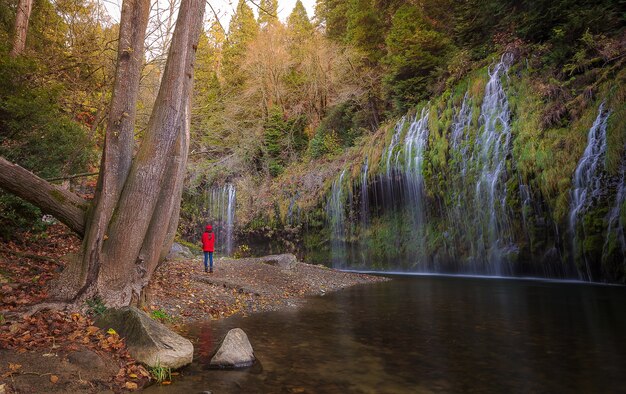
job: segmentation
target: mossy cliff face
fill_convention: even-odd
[[[458,272],[501,275],[531,275],[617,282],[625,282],[624,227],[626,212],[623,189],[626,133],[624,128],[626,79],[623,71],[615,74],[611,81],[593,85],[593,91],[576,96],[568,102],[557,103],[549,86],[545,86],[535,78],[530,63],[511,59],[494,59],[490,67],[478,70],[437,98],[419,105],[396,124],[388,125],[329,165],[336,169],[333,177],[324,181],[325,196],[316,207],[303,208],[297,221],[299,228],[295,243],[310,259],[343,267],[384,270]],[[586,151],[590,129],[598,120],[601,104],[606,108],[606,148],[596,169],[602,185],[576,214],[575,226],[571,227],[573,177]],[[569,118],[557,120],[553,113],[557,105],[568,106]],[[297,205],[299,199],[292,199],[289,206],[279,207],[280,213]]]

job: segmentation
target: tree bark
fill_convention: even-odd
[[[138,299],[140,292],[136,284],[142,283],[141,277],[151,278],[152,271],[142,272],[148,267],[137,260],[150,226],[164,183],[165,174],[170,162],[173,148],[183,128],[187,103],[193,81],[193,64],[204,11],[204,0],[188,0],[181,3],[175,30],[171,41],[168,58],[159,91],[144,139],[132,166],[114,215],[109,226],[108,239],[104,241],[102,252],[104,257],[97,286],[99,294],[114,303],[127,306],[133,298]],[[159,224],[163,226],[169,225],[169,217]],[[150,245],[160,251],[161,245]]]
[[[178,225],[181,199],[187,160],[190,135],[190,101],[188,101],[185,116],[175,149],[169,164],[164,183],[150,224],[137,260],[139,268],[143,275],[140,283],[138,283],[134,293],[140,295],[139,300],[146,300],[148,296],[142,296],[143,291],[151,279],[151,275],[170,250]]]
[[[112,98],[106,130],[103,154],[92,216],[89,218],[88,229],[85,235],[80,258],[68,266],[59,280],[55,292],[57,296],[66,299],[72,299],[82,295],[92,288],[91,284],[96,280],[103,257],[101,252],[103,243],[107,237],[107,229],[128,174],[132,160],[137,100],[143,62],[144,44],[150,8],[150,0],[125,0],[122,5],[119,38],[117,65]]]
[[[98,201],[94,214],[88,225],[89,231],[83,245],[82,260],[71,266],[56,287],[59,296],[77,301],[97,295],[110,306],[124,306],[138,299],[143,288],[151,278],[165,241],[175,212],[180,203],[180,190],[187,155],[188,143],[185,133],[188,103],[193,81],[193,64],[204,11],[204,2],[200,0],[185,0],[181,4],[160,88],[147,129],[139,150],[128,171],[124,171],[127,156],[122,152],[123,146],[116,145],[117,149],[106,150],[102,165]],[[121,120],[111,111],[109,124],[134,116],[134,106],[131,113],[124,114]],[[120,44],[120,62],[124,57],[124,45]],[[115,95],[119,89],[127,89],[128,84],[123,87],[116,83]],[[107,149],[112,146],[107,138]],[[119,140],[112,140],[113,144],[118,144]],[[169,185],[166,178],[173,180]]]
[[[27,170],[0,157],[0,186],[9,192],[37,206],[45,212],[54,216],[78,234],[82,236],[85,231],[85,216],[89,205],[87,201],[68,191],[51,184]]]
[[[19,0],[16,14],[15,27],[15,34],[12,48],[10,52],[10,57],[15,57],[21,55],[25,48],[28,27],[30,15],[32,10],[33,0]]]

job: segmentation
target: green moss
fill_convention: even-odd
[[[65,198],[64,194],[60,191],[54,188],[50,190],[50,196],[58,202],[63,204],[64,203],[67,201],[66,196]]]
[[[176,242],[190,249],[193,253],[198,254],[202,253],[202,249],[199,245],[192,242],[189,242],[185,240],[178,237],[177,236],[176,241]]]

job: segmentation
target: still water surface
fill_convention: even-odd
[[[490,279],[459,277],[419,276],[415,277],[397,277],[389,282],[355,287],[321,297],[312,298],[304,308],[208,322],[189,327],[189,337],[196,338],[196,355],[194,362],[172,386],[150,387],[148,393],[197,393],[207,389],[215,393],[401,393],[456,392],[572,392],[591,393],[626,392],[626,287],[525,280]],[[247,332],[259,362],[256,366],[243,371],[211,370],[207,367],[212,351],[228,330],[239,326]]]

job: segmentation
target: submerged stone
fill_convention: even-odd
[[[225,337],[217,352],[210,361],[210,365],[214,367],[229,368],[242,368],[252,366],[255,360],[254,352],[246,334],[241,328],[236,328],[230,330]]]
[[[162,324],[152,319],[144,312],[134,307],[126,307],[118,309],[109,309],[96,321],[96,325],[105,330],[112,328],[125,339],[129,352],[133,358],[151,367],[158,366],[176,369],[191,363],[193,356],[193,344],[185,338],[172,331]]]

